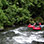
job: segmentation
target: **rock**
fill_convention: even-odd
[[[15,27],[15,25],[11,26],[14,27]]]
[[[4,27],[0,27],[0,31],[4,30]]]

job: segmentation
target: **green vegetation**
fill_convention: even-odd
[[[16,24],[19,24],[21,21],[22,23],[28,23],[29,22],[33,23],[37,21],[37,17],[38,19],[40,18],[40,19],[43,19],[40,21],[41,22],[41,21],[44,22],[43,20],[44,20],[44,0],[0,0],[0,28],[5,26],[4,25],[7,25],[10,26],[16,23]],[[33,21],[32,22],[30,20],[31,17]],[[34,18],[35,20],[33,20]],[[39,20],[38,21],[39,21]]]

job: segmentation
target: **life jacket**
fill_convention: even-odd
[[[41,25],[41,23],[38,24]]]

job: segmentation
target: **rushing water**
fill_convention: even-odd
[[[34,31],[31,29],[26,28],[28,27],[20,27],[16,29],[3,32],[0,32],[0,44],[44,44],[44,31]]]

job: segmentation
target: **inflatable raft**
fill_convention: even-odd
[[[29,28],[33,28],[33,30],[41,30],[41,26],[40,28],[41,23],[39,26],[40,27],[36,27],[33,25],[29,24],[28,26]]]
[[[41,27],[35,27],[34,25],[33,30],[41,30]]]
[[[28,26],[29,28],[33,28],[34,26],[30,24]]]

